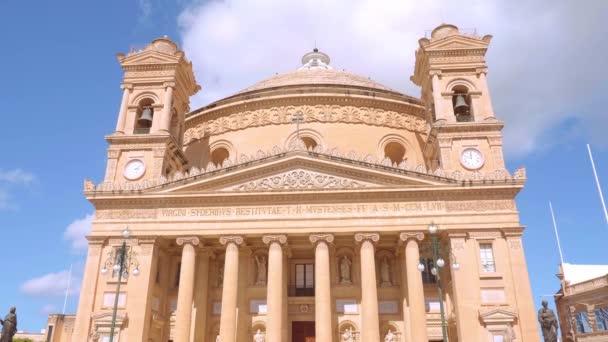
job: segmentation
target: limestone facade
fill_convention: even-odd
[[[275,76],[234,95],[190,112],[189,98],[200,89],[183,52],[168,38],[157,39],[143,50],[119,56],[125,75],[116,131],[108,136],[108,161],[104,180],[99,185],[85,179],[84,192],[96,209],[74,333],[73,342],[108,337],[117,287],[120,283],[115,341],[187,342],[192,341],[319,341],[410,342],[442,340],[439,304],[443,302],[449,340],[465,342],[500,341],[511,326],[519,342],[540,340],[522,243],[522,227],[514,198],[526,183],[525,169],[507,172],[502,155],[501,121],[494,116],[488,89],[484,56],[491,38],[463,34],[453,25],[443,25],[435,29],[431,38],[420,39],[413,81],[423,89],[421,99],[401,94],[366,78],[331,68],[329,56],[316,50],[304,56],[300,70]],[[439,226],[438,239],[447,265],[438,270],[444,296],[440,298],[428,251],[430,223]],[[118,248],[126,240],[130,263],[120,282],[112,269]],[[126,226],[132,234],[126,239],[120,236]],[[448,267],[458,262],[459,270]]]
[[[608,341],[608,265],[575,265],[564,263],[560,267],[559,277],[561,281],[561,288],[555,296],[555,300],[562,338],[563,342],[601,342]]]

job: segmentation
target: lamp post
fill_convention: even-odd
[[[439,269],[445,266],[444,255],[451,259],[451,265],[452,269],[457,270],[461,267],[449,250],[439,242],[437,233],[439,229],[435,224],[431,223],[428,227],[428,231],[431,237],[430,245],[425,246],[421,252],[421,256],[424,251],[431,254],[432,263],[430,272],[436,277],[436,280],[439,297],[440,312],[441,320],[443,341],[448,342],[447,335],[447,326],[445,316],[443,300],[443,290],[441,284],[441,278]],[[422,272],[426,269],[422,259],[418,266],[418,270]]]
[[[108,257],[101,271],[101,275],[106,275],[109,267],[118,272],[118,278],[115,295],[111,325],[110,331],[109,342],[113,342],[117,313],[121,282],[124,273],[127,277],[132,267],[133,269],[132,274],[135,276],[139,275],[139,265],[136,258],[136,254],[127,244],[127,240],[130,236],[130,232],[127,226],[122,233],[123,241],[121,247],[117,250],[113,250],[108,253]]]

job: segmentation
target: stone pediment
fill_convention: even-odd
[[[220,172],[202,177],[186,179],[163,190],[161,192],[255,192],[282,191],[310,191],[394,188],[413,186],[428,186],[439,185],[444,183],[435,179],[430,179],[412,174],[396,174],[388,171],[365,168],[355,165],[345,165],[336,161],[315,159],[304,155],[294,155],[277,160],[268,161],[259,165],[245,166],[231,170],[231,172]]]
[[[160,64],[174,64],[179,61],[179,57],[166,54],[156,51],[144,51],[137,54],[119,57],[120,62],[123,67],[136,66],[140,66],[143,64],[157,65]]]
[[[511,323],[515,320],[517,316],[513,309],[509,307],[502,307],[498,308],[486,308],[480,310],[480,317],[482,322],[487,325],[490,324]]]
[[[489,39],[481,39],[473,37],[469,37],[460,35],[454,35],[456,36],[451,36],[432,42],[424,48],[428,52],[432,51],[436,51],[458,49],[487,49],[489,45]]]

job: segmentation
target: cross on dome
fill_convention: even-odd
[[[330,62],[330,58],[326,53],[320,52],[317,48],[313,48],[313,52],[306,53],[302,58],[302,66],[298,70],[326,69],[333,69],[329,64]]]

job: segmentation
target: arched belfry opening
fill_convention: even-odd
[[[153,100],[148,98],[140,100],[137,110],[136,121],[134,127],[134,134],[146,134],[150,133],[150,129],[152,125],[154,114]]]
[[[307,150],[314,150],[314,148],[318,145],[317,141],[314,138],[306,136],[301,138],[302,141],[306,147]]]
[[[452,104],[454,112],[455,117],[457,122],[469,122],[473,121],[473,117],[471,107],[471,100],[468,88],[464,86],[458,86],[454,87],[453,91],[454,93],[452,97]]]

